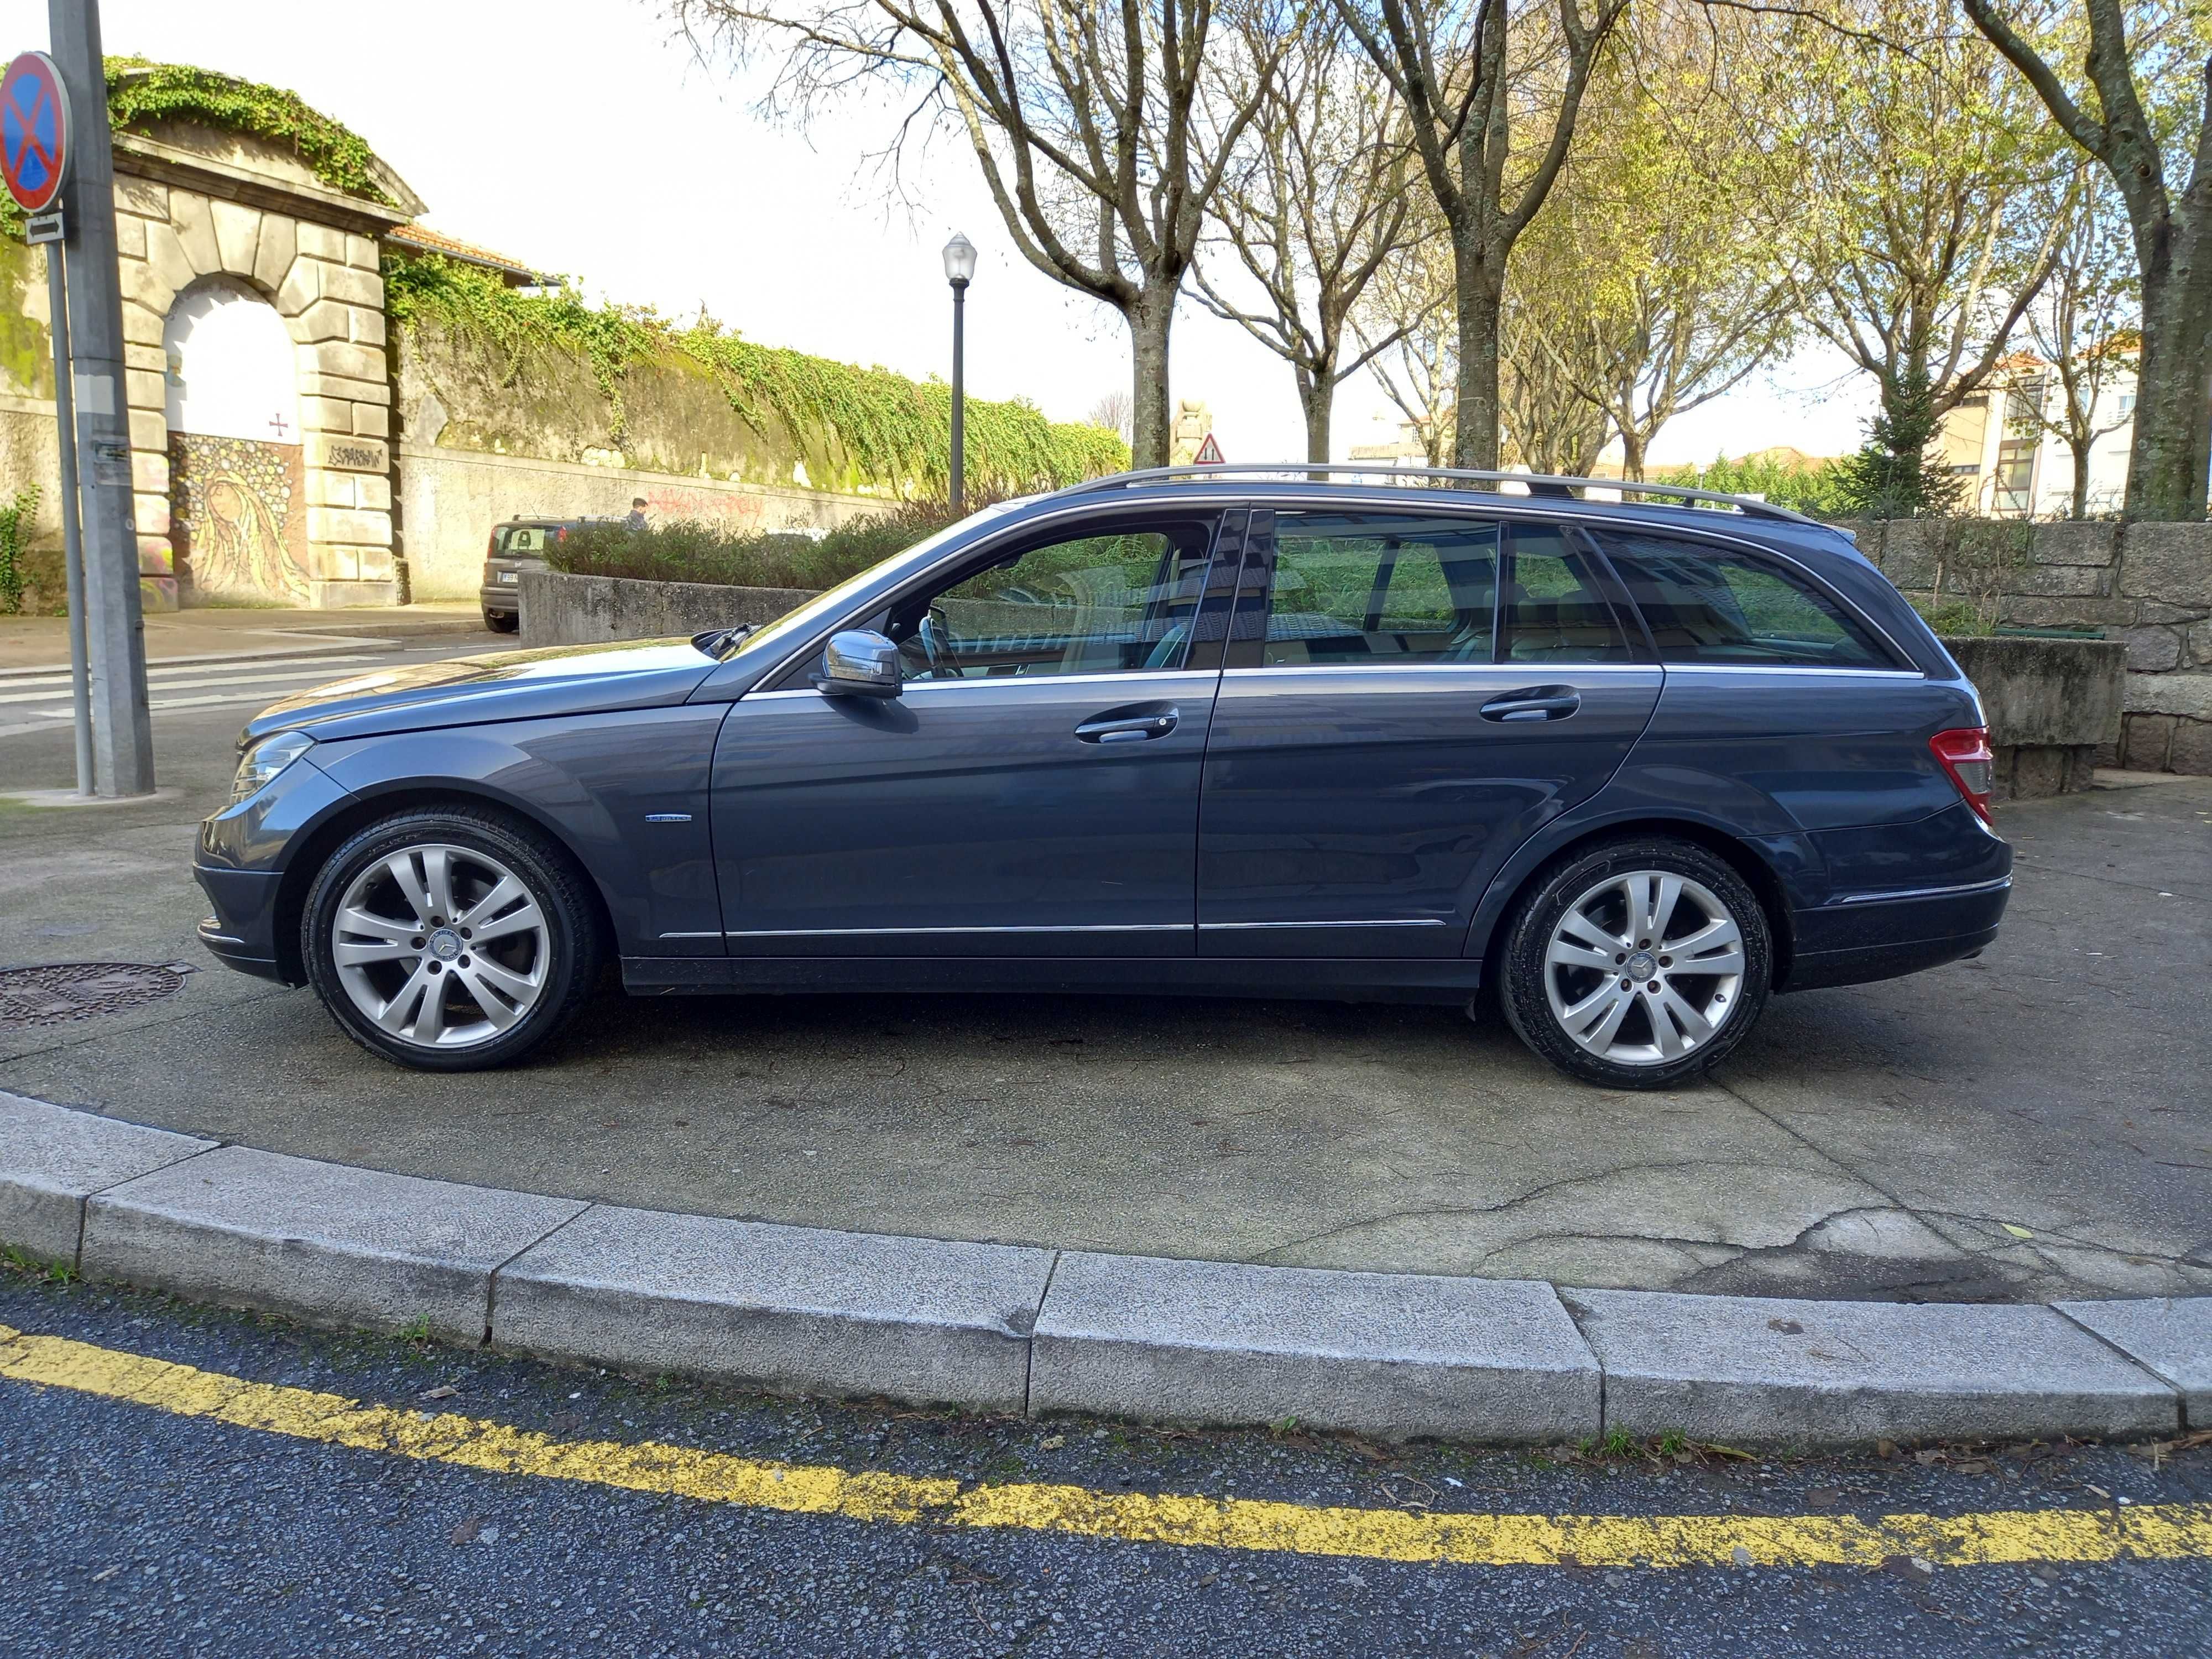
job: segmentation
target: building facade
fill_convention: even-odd
[[[1961,508],[1982,516],[2051,520],[2075,516],[2075,455],[2064,434],[2065,392],[2050,365],[2028,354],[2015,354],[1981,391],[1969,396],[1943,418],[1939,440],[1943,463],[1962,485]],[[2092,519],[2118,516],[2124,496],[2136,395],[2136,376],[2130,362],[2114,362],[2102,376],[2090,414],[2089,461],[2082,515]]]

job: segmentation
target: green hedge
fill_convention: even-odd
[[[646,580],[820,591],[865,570],[952,523],[960,516],[942,501],[915,501],[851,522],[820,538],[786,532],[735,536],[714,525],[676,520],[632,532],[617,523],[590,525],[572,531],[548,550],[547,562],[556,570],[571,574]]]

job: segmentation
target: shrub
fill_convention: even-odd
[[[945,502],[915,501],[856,520],[819,538],[787,531],[734,535],[725,527],[696,521],[671,520],[633,532],[619,523],[593,524],[572,531],[547,554],[550,567],[567,573],[645,580],[809,590],[827,588],[896,554],[963,517]]]
[[[20,615],[28,580],[23,562],[28,549],[41,491],[34,483],[18,491],[10,503],[0,507],[0,614]]]

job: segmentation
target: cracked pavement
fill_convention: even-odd
[[[1706,1085],[1658,1095],[1605,1093],[1563,1079],[1526,1052],[1499,1022],[1428,1007],[1060,996],[601,1000],[570,1036],[521,1070],[452,1079],[396,1071],[344,1040],[312,999],[217,969],[191,938],[204,906],[186,871],[194,825],[227,786],[237,711],[178,711],[156,726],[168,802],[86,813],[0,805],[0,963],[107,960],[204,963],[168,1001],[77,1024],[0,1031],[0,1088],[275,1150],[485,1185],[801,1224],[1339,1267],[1544,1278],[1562,1285],[1911,1299],[2022,1299],[2212,1291],[2212,1037],[2203,969],[2212,954],[2212,780],[2164,781],[2000,809],[2021,864],[2004,933],[1983,958],[1898,981],[1776,999],[1758,1030]],[[67,732],[0,738],[0,775],[36,785],[67,782]]]

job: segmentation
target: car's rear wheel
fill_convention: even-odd
[[[1769,994],[1772,936],[1759,897],[1729,864],[1697,844],[1668,837],[1638,837],[1604,843],[1577,854],[1549,872],[1522,902],[1509,927],[1501,963],[1501,1000],[1510,1024],[1530,1048],[1577,1078],[1612,1087],[1659,1088],[1692,1078],[1712,1066],[1747,1036]]]
[[[486,628],[491,631],[504,633],[514,633],[519,629],[519,611],[495,611],[487,610],[482,613]]]
[[[389,1060],[422,1070],[474,1070],[513,1061],[545,1041],[572,1018],[596,981],[602,954],[597,916],[581,876],[564,853],[530,829],[495,814],[456,810],[405,813],[382,820],[352,836],[325,865],[310,889],[302,917],[302,950],[312,985],[347,1034]]]

